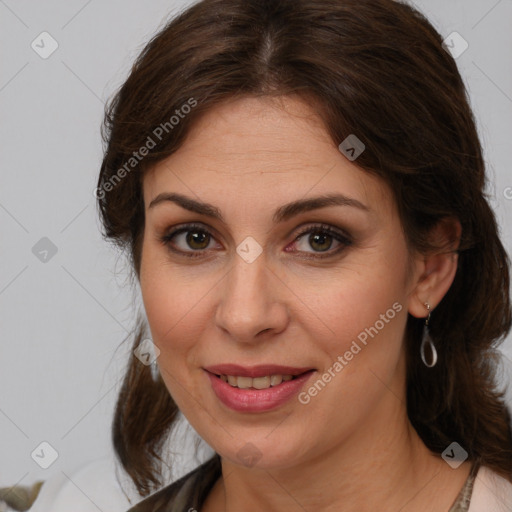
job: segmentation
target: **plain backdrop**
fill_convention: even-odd
[[[132,327],[139,298],[132,299],[125,260],[101,238],[94,194],[102,153],[100,130],[105,102],[125,79],[132,63],[144,44],[166,20],[191,2],[163,0],[72,0],[68,1],[0,0],[0,218],[1,234],[0,271],[0,485],[28,484],[112,453],[110,430],[113,408],[131,345],[122,343]],[[466,83],[484,147],[490,182],[488,193],[499,220],[507,250],[512,253],[512,176],[511,172],[512,98],[512,0],[420,0],[413,2],[426,15],[444,37],[456,31],[470,44],[456,60]],[[502,345],[504,359],[502,383],[508,383],[512,374],[512,339]],[[44,447],[47,442],[59,456],[47,470],[35,462]],[[46,37],[45,52],[58,43],[58,49],[44,60],[30,45]],[[507,399],[512,404],[510,386]]]

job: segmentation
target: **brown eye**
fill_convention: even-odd
[[[336,255],[352,244],[351,238],[342,232],[335,229],[328,225],[310,226],[297,235],[293,243],[298,251],[287,251],[309,254],[308,258],[324,258]],[[183,225],[162,236],[160,240],[171,252],[188,257],[200,257],[205,255],[211,247],[211,242],[215,242],[215,240],[209,231],[201,226],[190,224],[192,225]],[[334,250],[330,250],[334,243],[338,245]],[[305,235],[309,235],[306,239]]]
[[[352,240],[346,235],[328,225],[311,226],[303,231],[295,238],[294,246],[298,249],[298,252],[303,252],[309,254],[314,258],[322,258],[336,255],[352,244]],[[335,250],[330,250],[334,242],[339,246]],[[313,251],[307,250],[312,247]],[[325,255],[316,253],[326,253]],[[306,239],[305,235],[309,235]]]
[[[309,234],[308,242],[314,249],[316,245],[317,251],[323,252],[329,249],[332,245],[333,237],[330,235],[323,233]]]
[[[210,240],[210,236],[207,232],[193,231],[188,231],[186,235],[185,240],[189,247],[193,249],[206,249]],[[205,243],[206,240],[206,245]]]
[[[160,238],[161,242],[172,252],[181,254],[185,256],[194,257],[199,257],[209,248],[211,242],[214,240],[210,233],[202,227],[194,225],[185,225],[174,230]]]

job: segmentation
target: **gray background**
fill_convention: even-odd
[[[100,131],[104,103],[123,81],[135,57],[164,21],[190,2],[119,0],[28,1],[0,0],[0,138],[2,145],[0,155],[0,225],[1,229],[0,278],[0,454],[0,485],[27,484],[111,453],[110,430],[112,411],[130,346],[120,344],[132,327],[133,307],[141,298],[132,299],[125,260],[101,239],[93,194],[102,154]],[[512,0],[423,0],[414,2],[444,37],[456,30],[468,41],[469,47],[456,61],[466,82],[483,144],[490,180],[489,195],[498,216],[507,250],[512,253],[512,185],[510,143],[512,132]],[[30,456],[43,440],[51,444],[60,456],[48,470],[41,469]],[[30,46],[43,30],[49,32],[60,46],[48,59],[42,59]],[[45,236],[56,246],[57,252],[42,263],[31,250]],[[502,382],[509,382],[512,374],[512,341],[510,337],[501,348],[505,355]],[[507,398],[512,403],[510,387]]]

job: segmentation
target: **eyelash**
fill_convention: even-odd
[[[303,259],[321,259],[333,257],[343,251],[346,247],[351,246],[353,242],[348,236],[326,224],[309,226],[298,233],[292,242],[296,242],[302,237],[307,234],[327,234],[340,243],[341,247],[333,251],[330,250],[324,254],[321,252],[307,254],[314,254]],[[198,250],[184,251],[174,248],[171,243],[173,238],[179,234],[190,232],[198,232],[203,234],[207,234],[214,238],[209,231],[200,225],[191,223],[183,225],[160,237],[159,241],[171,251],[183,256],[193,258],[203,257],[205,250]]]

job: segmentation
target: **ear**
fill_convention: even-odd
[[[462,229],[459,220],[452,217],[441,219],[430,232],[429,239],[439,250],[426,254],[420,254],[416,259],[416,270],[411,292],[409,298],[408,310],[411,315],[418,318],[428,317],[428,311],[424,303],[429,303],[432,311],[440,303],[452,284],[457,270],[458,260],[457,248],[459,247]]]

